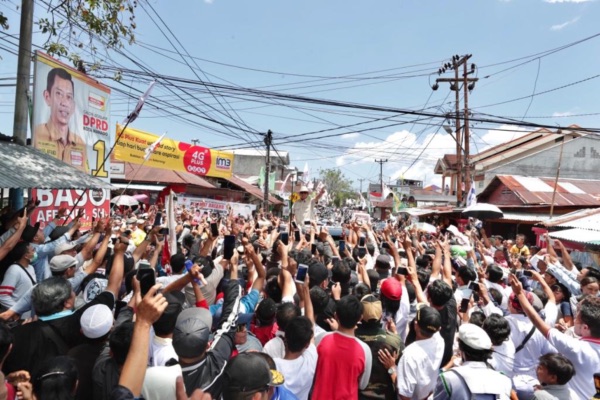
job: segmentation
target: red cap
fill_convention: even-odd
[[[402,293],[402,285],[397,279],[393,278],[386,278],[382,283],[380,289],[381,294],[385,297],[391,300],[400,300]]]

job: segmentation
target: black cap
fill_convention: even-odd
[[[417,312],[416,321],[422,331],[424,331],[430,334],[434,334],[440,330],[442,322],[440,314],[435,308],[428,306],[424,304],[419,304],[417,308]]]
[[[266,360],[256,353],[249,353],[241,353],[228,363],[223,374],[223,399],[228,400],[234,398],[234,395],[240,393],[251,393],[266,390],[271,386],[278,386],[284,384],[284,379],[282,374],[275,370],[271,370]]]

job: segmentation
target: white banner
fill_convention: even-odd
[[[246,218],[250,217],[256,209],[256,205],[221,201],[210,199],[189,196],[177,195],[177,204],[181,206],[185,206],[186,209],[199,210],[199,215],[206,211],[210,213],[215,212],[224,214],[228,212],[228,206],[235,217],[236,216],[240,215]]]

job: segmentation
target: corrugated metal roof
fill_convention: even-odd
[[[545,222],[544,225],[548,227],[558,227],[577,228],[591,230],[600,231],[600,207],[595,209],[585,209],[566,214]]]
[[[547,177],[538,178],[515,175],[497,175],[496,177],[526,205],[547,205],[551,204],[553,195],[555,178]],[[597,206],[600,200],[600,180],[566,179],[559,179],[556,191],[555,200],[555,206]],[[577,193],[572,193],[574,189]]]
[[[600,242],[600,231],[591,231],[586,229],[575,228],[554,232],[550,232],[549,235],[550,237],[573,242],[589,244],[593,244],[596,242]]]
[[[158,184],[180,184],[191,185],[203,188],[214,188],[216,187],[201,177],[187,172],[183,172],[166,169],[156,168],[143,165],[128,163],[124,163],[125,173],[125,181],[142,182]]]
[[[264,199],[264,195],[261,189],[248,183],[234,175],[229,178],[224,178],[224,179],[241,188],[245,191],[260,199]],[[280,200],[269,194],[269,202],[274,205],[279,205],[284,204]]]
[[[546,220],[549,218],[549,214],[545,214],[523,213],[503,212],[503,218],[501,219],[507,220],[524,221],[529,222],[533,222],[538,223]]]
[[[29,189],[33,188],[46,189],[112,189],[111,185],[99,179],[85,173],[55,158],[29,146],[24,146],[8,142],[0,142],[0,187]]]
[[[113,183],[112,185],[117,188],[122,189],[140,190],[157,191],[159,192],[163,190],[167,186],[155,185],[131,184],[121,183]]]

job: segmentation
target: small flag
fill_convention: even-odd
[[[126,125],[133,122],[138,117],[141,110],[146,101],[150,95],[151,91],[156,83],[156,81],[152,81],[149,87],[139,99],[134,109],[123,121],[122,125]]]
[[[471,184],[471,186],[468,194],[467,201],[467,207],[477,204],[477,200],[474,182],[472,179]]]
[[[144,161],[147,161],[155,150],[159,145],[166,134],[166,132],[161,136],[156,140],[156,141],[149,145],[147,149],[145,151]]]
[[[285,198],[286,197],[285,195],[286,191],[285,191],[288,179],[289,179],[292,174],[293,173],[288,173],[283,182],[280,188],[279,195],[281,198]]]
[[[308,186],[310,182],[310,172],[309,168],[308,163],[305,162],[305,164],[303,172],[303,176],[302,178],[304,183]]]

